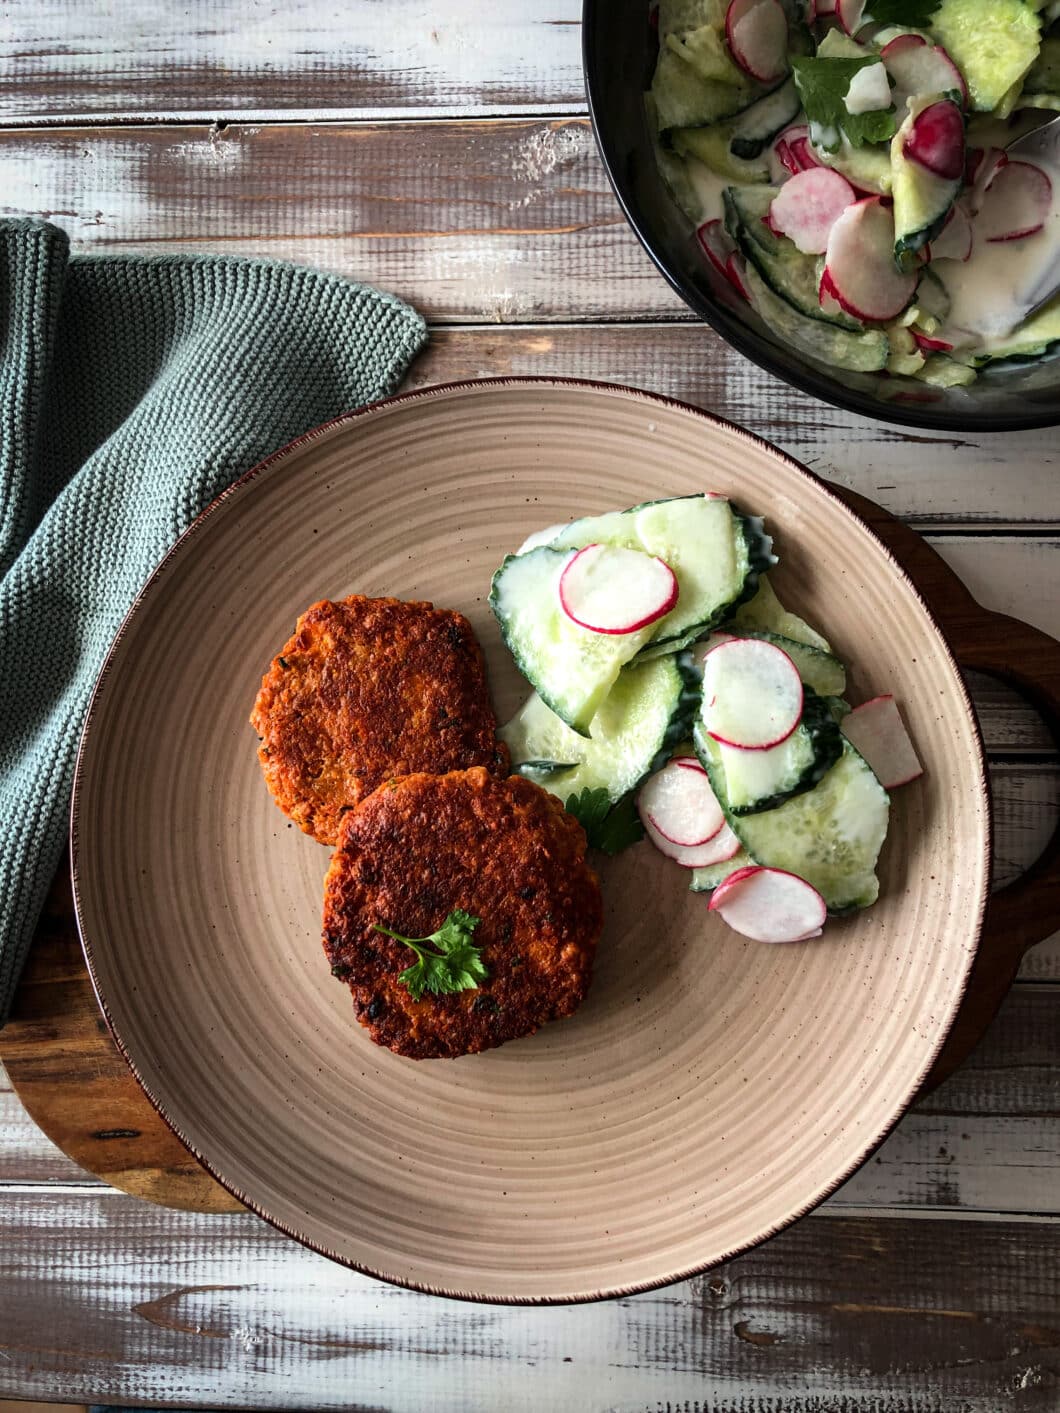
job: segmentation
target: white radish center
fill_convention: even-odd
[[[710,909],[719,913],[727,924],[742,935],[754,940],[771,943],[794,942],[818,935],[826,919],[826,905],[820,893],[803,879],[784,871],[768,868],[743,870],[738,878],[723,881],[711,898]]]
[[[704,660],[702,715],[704,725],[710,735],[724,744],[751,749],[763,749],[779,744],[795,730],[802,714],[803,692],[800,676],[790,657],[775,645],[760,640],[739,638],[716,647]]]
[[[652,623],[669,611],[678,600],[678,587],[676,577],[665,561],[642,552],[622,547],[594,544],[579,551],[566,565],[559,579],[560,604],[567,616],[580,626],[598,633],[621,634],[633,632]]]
[[[686,758],[672,761],[661,770],[650,776],[641,788],[638,800],[638,809],[643,820],[650,823],[668,842],[684,847],[694,847],[705,844],[716,836],[725,823],[724,814],[711,787],[708,775],[697,762]]]

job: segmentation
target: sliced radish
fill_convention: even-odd
[[[906,307],[916,287],[917,274],[903,274],[896,268],[893,257],[895,234],[892,211],[878,196],[860,201],[846,209],[832,227],[826,250],[824,288],[854,317],[870,320],[888,320],[895,317]]]
[[[774,153],[779,164],[791,175],[797,174],[801,169],[793,155],[786,139],[779,137],[774,144]]]
[[[941,233],[929,246],[930,259],[952,259],[965,262],[970,258],[973,246],[973,232],[971,220],[961,205],[954,205],[951,209]]]
[[[558,588],[561,606],[565,614],[580,626],[594,632],[613,635],[631,633],[649,625],[669,612],[677,602],[679,590],[676,576],[663,560],[638,551],[616,546],[593,544],[578,551],[567,563],[560,576]]]
[[[857,200],[852,187],[839,173],[824,167],[816,167],[793,176],[782,185],[770,208],[770,218],[773,229],[790,238],[803,254],[821,254],[826,250],[829,232],[843,211]]]
[[[735,871],[714,890],[709,905],[710,910],[718,912],[727,924],[742,935],[761,942],[778,943],[800,941],[819,936],[827,915],[826,904],[821,894],[802,878],[782,870],[762,867],[752,867]]]
[[[723,643],[735,641],[735,635],[723,632],[712,632],[706,639],[696,643],[692,650],[692,659],[695,666],[701,669],[708,654]]]
[[[743,257],[738,252],[734,252],[729,258],[726,265],[726,273],[735,290],[746,300],[750,303],[750,293],[744,278],[744,264]]]
[[[917,114],[904,141],[902,150],[905,156],[939,177],[949,181],[960,181],[965,167],[964,123],[960,110],[952,101],[944,99],[930,104]]]
[[[854,37],[863,24],[863,17],[866,6],[864,0],[838,0],[834,5],[834,11],[839,21],[840,25],[847,35]]]
[[[728,278],[726,266],[728,259],[736,250],[735,244],[727,232],[722,219],[713,219],[699,226],[697,230],[697,238],[701,247],[713,266],[723,277]]]
[[[833,315],[845,313],[844,307],[835,296],[831,285],[831,281],[826,267],[822,272],[819,284],[818,294],[821,307],[827,314]]]
[[[824,165],[817,160],[810,139],[808,127],[804,135],[796,136],[789,140],[789,146],[792,157],[798,165],[800,170],[807,170]]]
[[[887,693],[860,705],[848,714],[841,723],[841,730],[857,751],[862,755],[885,789],[896,788],[921,776],[923,769],[902,720],[893,696]]]
[[[1053,190],[1051,180],[1042,169],[1031,163],[1019,160],[1010,160],[996,170],[985,190],[975,223],[975,232],[989,243],[1023,239],[1041,230],[1052,208]]]
[[[779,0],[730,0],[726,14],[725,27],[728,46],[737,64],[751,77],[764,84],[778,80],[787,72],[788,21]]]
[[[961,95],[962,104],[967,105],[968,94],[964,80],[958,68],[944,48],[930,45],[921,35],[903,34],[890,41],[881,51],[881,59],[895,83],[893,100],[900,114],[907,99],[955,91]]]
[[[696,849],[712,841],[725,825],[725,816],[711,786],[707,772],[697,763],[686,759],[670,761],[664,768],[649,777],[640,790],[637,801],[637,808],[643,822],[650,825],[665,842],[683,848]]]
[[[837,0],[815,0],[814,10],[816,19],[824,18],[828,16],[836,14]]]
[[[991,147],[984,149],[973,149],[969,152],[965,170],[965,184],[968,189],[966,200],[972,215],[976,214],[980,207],[986,190],[1000,170],[1008,164],[1009,159],[1006,150],[996,147]]]
[[[938,338],[922,334],[914,330],[913,335],[915,341],[920,350],[924,352],[949,352],[954,348],[953,344]]]
[[[727,824],[723,825],[717,834],[705,844],[693,846],[678,845],[667,839],[660,833],[649,819],[643,819],[645,829],[649,839],[661,853],[685,868],[698,868],[727,861],[738,853],[741,847],[740,841]]]
[[[775,645],[759,639],[737,638],[716,647],[704,658],[702,719],[707,732],[721,743],[745,749],[763,750],[779,744],[795,730],[801,718],[803,703],[803,687],[798,671],[790,657]]]

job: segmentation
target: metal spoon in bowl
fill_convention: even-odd
[[[1060,114],[1046,123],[1015,139],[1005,150],[1010,159],[1024,160],[1055,171],[1060,169]],[[1022,294],[1013,322],[1013,327],[1048,303],[1060,289],[1060,242],[1057,242],[1039,276]],[[1055,191],[1054,199],[1060,200],[1060,191]]]

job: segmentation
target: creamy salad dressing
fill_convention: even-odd
[[[686,170],[701,207],[700,224],[715,219],[720,219],[724,216],[723,193],[726,188],[733,185],[732,178],[719,176],[703,163],[696,159],[690,157],[685,159]]]
[[[957,347],[981,346],[986,353],[1001,345],[1037,304],[1047,297],[1060,277],[1060,165],[1038,158],[1034,161],[1052,181],[1053,205],[1041,230],[1034,235],[1014,240],[991,242],[976,238],[969,261],[939,260],[930,266],[942,281],[952,301],[939,335]]]

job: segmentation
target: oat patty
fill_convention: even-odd
[[[250,719],[261,740],[259,754],[267,785],[281,809],[307,833],[326,845],[338,841],[342,816],[387,779],[416,772],[442,773],[482,765],[500,777],[508,772],[507,750],[496,738],[496,721],[489,697],[483,656],[470,624],[461,614],[424,603],[353,595],[339,602],[317,602],[298,619],[296,630],[266,672]]]
[[[492,1048],[575,1011],[587,993],[596,944],[603,923],[599,881],[586,862],[585,832],[556,798],[519,776],[498,780],[481,767],[440,776],[416,774],[385,784],[348,815],[324,886],[324,948],[334,974],[350,985],[357,1017],[376,1042],[410,1058],[453,1057]],[[414,938],[435,932],[453,909],[462,909],[482,919],[474,935],[490,977],[477,989],[414,1000],[397,975],[416,960],[410,948],[373,930],[374,922]]]

